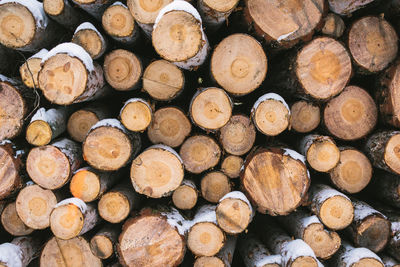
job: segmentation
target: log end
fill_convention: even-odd
[[[212,256],[216,254],[221,250],[224,245],[225,241],[225,235],[223,231],[217,226],[213,223],[209,222],[201,222],[194,225],[189,232],[187,241],[188,243],[188,248],[192,251],[194,255],[199,256]]]
[[[26,132],[26,139],[31,145],[38,146],[44,146],[50,143],[53,137],[53,133],[52,130],[50,126],[47,122],[41,120],[37,120],[32,122],[28,125]]]
[[[65,240],[73,238],[79,235],[83,227],[84,223],[84,216],[79,208],[73,204],[67,204],[54,208],[50,215],[50,226],[51,230],[56,237]]]
[[[347,198],[340,195],[335,196],[331,197],[324,201],[320,207],[319,214],[320,221],[329,228],[335,230],[340,230],[345,228],[350,225],[353,220],[354,216],[354,208],[351,201]]]

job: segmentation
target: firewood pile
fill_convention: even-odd
[[[392,0],[109,0],[0,0],[0,237],[0,266],[83,267],[111,266],[152,267],[185,266],[208,267],[400,267],[400,64],[398,44],[400,29],[400,0]]]

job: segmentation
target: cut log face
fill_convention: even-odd
[[[244,161],[241,157],[230,155],[223,160],[221,166],[221,171],[230,178],[238,178],[240,174],[241,169],[243,165]]]
[[[229,179],[226,175],[219,171],[214,171],[207,174],[202,178],[201,183],[201,189],[202,197],[208,201],[212,203],[216,203],[224,196],[232,190],[231,185]]]
[[[217,143],[211,137],[204,135],[197,135],[189,138],[182,144],[180,151],[180,155],[184,163],[185,169],[190,172],[198,174],[204,171],[216,166],[220,160],[221,150]]]
[[[301,139],[300,144],[300,150],[302,154],[306,156],[307,161],[314,170],[321,172],[327,172],[334,168],[339,162],[340,156],[340,152],[333,139],[328,136],[316,135],[306,135]]]
[[[286,1],[284,2],[277,0],[267,2],[262,0],[246,0],[246,11],[248,14],[248,20],[255,26],[257,34],[271,42],[278,42],[281,46],[290,47],[294,45],[300,40],[312,35],[316,27],[320,24],[324,11],[324,1],[320,0],[316,1],[309,0],[303,1]]]
[[[223,246],[225,241],[225,236],[222,230],[215,224],[211,222],[200,222],[192,226],[189,232],[188,237],[188,247],[195,255],[200,256],[212,256],[218,253]]]
[[[90,241],[90,246],[92,253],[96,256],[101,259],[107,259],[111,257],[114,253],[114,245],[116,242],[118,238],[119,233],[119,229],[112,227],[112,225],[108,225],[104,227],[93,236]]]
[[[91,127],[97,123],[101,118],[99,118],[95,112],[88,110],[82,109],[75,112],[70,116],[68,120],[67,127],[68,132],[75,141],[79,142],[83,142]]]
[[[22,186],[22,180],[19,174],[21,166],[20,159],[14,157],[15,152],[13,148],[11,143],[4,143],[0,141],[0,199],[3,199],[7,197],[16,190]]]
[[[197,2],[197,8],[202,17],[202,19],[205,25],[207,30],[211,32],[215,32],[226,21],[229,16],[235,9],[239,2],[239,0],[230,0],[226,1],[222,0],[201,0]]]
[[[60,15],[63,12],[64,8],[65,5],[64,0],[44,0],[43,3],[44,3],[43,6],[46,13],[54,16]]]
[[[157,144],[161,143],[171,147],[176,147],[180,146],[191,132],[192,126],[189,120],[182,110],[176,107],[166,107],[158,109],[154,114],[152,122],[148,128],[147,134],[150,140],[153,144]]]
[[[324,25],[321,31],[322,31],[323,34],[331,36],[335,38],[338,38],[342,36],[344,32],[345,28],[345,24],[342,18],[339,16],[333,13],[329,13],[324,19]]]
[[[219,139],[225,151],[233,155],[241,156],[247,153],[253,146],[255,141],[256,135],[256,130],[251,120],[247,116],[241,115],[233,115],[227,124],[220,129]]]
[[[339,139],[346,140],[355,140],[364,137],[373,130],[377,122],[377,109],[375,103],[369,94],[364,90],[356,86],[348,86],[340,95],[329,101],[324,111],[324,123],[329,132]]]
[[[92,254],[89,244],[84,238],[79,236],[68,240],[64,240],[54,237],[49,240],[42,251],[40,258],[40,267],[55,266],[72,266],[83,267],[88,266],[99,267],[103,266],[101,260]]]
[[[94,25],[88,22],[85,22],[78,26],[78,28],[76,29],[71,42],[75,43],[83,47],[90,55],[93,59],[97,59],[101,57],[104,53],[107,47],[106,41],[99,31],[95,27]],[[47,2],[51,2],[51,0]]]
[[[134,153],[140,145],[132,141],[126,130],[117,120],[103,120],[92,127],[87,136],[83,144],[83,155],[85,160],[94,168],[105,171],[114,171],[119,169],[129,163]],[[110,125],[105,122],[110,121]]]
[[[89,204],[85,204],[82,200],[75,198],[71,198],[62,201],[58,203],[52,211],[50,215],[50,226],[51,230],[56,237],[66,240],[66,239],[70,239],[83,234],[90,230],[96,225],[99,220],[99,217],[96,209],[93,205]]]
[[[122,233],[119,237],[118,252],[120,258],[120,262],[126,266],[141,266],[145,267],[162,266],[177,266],[182,262],[185,252],[185,240],[178,232],[175,227],[171,226],[165,217],[156,214],[146,213],[129,220],[124,224]],[[154,236],[154,229],[157,229],[157,234]]]
[[[310,189],[310,197],[311,205],[310,207],[314,214],[317,215],[321,222],[327,227],[334,230],[340,230],[345,228],[351,224],[353,220],[354,216],[354,209],[353,205],[351,201],[348,197],[336,190],[326,185],[320,184],[315,184]]]
[[[168,101],[173,99],[179,95],[182,91],[184,87],[185,83],[185,78],[183,73],[178,67],[171,63],[167,61],[163,60],[157,60],[151,63],[145,70],[143,76],[143,90],[145,91],[153,98],[160,101]]]
[[[127,5],[130,11],[135,19],[147,35],[151,36],[153,28],[153,25],[160,10],[165,6],[174,0],[163,0],[151,1],[131,0],[127,0]]]
[[[289,126],[290,116],[290,110],[284,99],[278,95],[273,93],[269,93],[262,96],[257,100],[253,106],[251,113],[252,119],[257,129],[262,133],[268,136],[274,136],[278,135],[284,131]]]
[[[104,62],[104,74],[107,81],[115,90],[121,91],[125,91],[129,90],[136,89],[138,85],[143,72],[143,68],[142,63],[138,57],[133,53],[129,51],[121,49],[117,49],[106,55]]]
[[[41,68],[41,61],[43,57],[48,51],[47,49],[43,49],[29,58],[24,62],[19,69],[20,74],[22,82],[28,87],[31,88],[38,88],[38,74]]]
[[[226,267],[226,266],[222,260],[217,257],[211,256],[208,257],[204,256],[196,259],[193,266],[196,267],[211,267],[209,266],[216,267]]]
[[[248,94],[258,88],[264,80],[267,72],[267,58],[261,45],[251,36],[244,34],[233,34],[224,39],[223,41],[218,44],[213,53],[211,61],[211,73],[213,77],[221,87],[231,94],[239,96]],[[225,0],[223,4],[229,4]]]
[[[303,47],[296,59],[296,75],[305,93],[318,100],[326,100],[338,94],[342,91],[349,81],[351,76],[352,70],[351,60],[349,54],[344,46],[339,42],[332,38],[326,37],[322,37],[313,40],[304,47]]]
[[[106,9],[102,16],[102,24],[103,28],[110,36],[116,40],[126,44],[132,44],[137,41],[138,35],[138,31],[137,26],[133,17],[129,10],[125,5],[120,2],[115,3]]]
[[[290,124],[292,129],[300,133],[305,133],[310,132],[317,128],[320,123],[320,108],[316,105],[311,102],[308,102],[303,100],[294,103],[291,108],[291,117]]]
[[[131,180],[136,192],[154,198],[159,198],[170,194],[179,187],[182,182],[184,175],[184,167],[183,162],[179,155],[172,149],[168,147],[160,145],[156,146],[150,147],[133,160],[131,168]]]
[[[398,101],[400,93],[398,88],[400,88],[398,85],[400,77],[400,61],[396,61],[396,63],[385,71],[381,77],[380,82],[381,87],[377,94],[376,100],[378,101],[379,109],[383,122],[391,125],[395,127],[400,128],[400,102]]]
[[[121,110],[120,114],[121,122],[128,130],[136,132],[142,132],[147,129],[150,124],[152,120],[152,109],[150,105],[145,100],[138,98],[132,98],[127,101]]]
[[[189,210],[193,208],[196,204],[198,199],[198,192],[195,183],[190,180],[183,180],[182,184],[173,192],[172,199],[175,206],[179,209],[185,210]]]
[[[8,139],[9,138],[13,138],[19,134],[22,128],[24,122],[24,118],[27,112],[27,105],[22,95],[22,92],[16,87],[7,82],[0,81],[0,126],[0,140]]]
[[[22,48],[30,44],[33,40],[35,36],[36,28],[36,24],[35,17],[27,7],[18,3],[14,3],[9,3],[1,4],[0,9],[0,42],[4,45],[11,48]],[[37,2],[35,1],[29,1],[32,2]],[[33,3],[34,5],[37,3]]]
[[[1,222],[5,230],[9,233],[14,236],[23,236],[31,234],[34,230],[23,223],[23,222],[18,215],[16,208],[16,204],[17,203],[13,202],[7,205],[4,209],[1,214]]]
[[[253,211],[252,207],[250,203],[243,193],[239,191],[234,191],[225,195],[219,202],[216,208],[216,217],[219,227],[223,229],[226,233],[231,234],[238,234],[244,231],[250,223],[253,217]]]
[[[56,189],[60,188],[67,183],[75,170],[77,170],[81,162],[81,151],[79,146],[75,143],[67,139],[63,139],[48,146],[34,148],[29,152],[26,163],[27,172],[33,181],[44,188],[49,189]]]
[[[232,104],[231,100],[224,90],[217,88],[213,87],[209,87],[197,92],[192,99],[190,106],[190,113],[192,121],[200,127],[207,130],[217,130],[227,124],[232,114]]]
[[[396,57],[398,49],[398,38],[395,29],[384,19],[379,17],[369,16],[368,17],[364,17],[354,23],[350,29],[348,39],[348,46],[354,60],[362,69],[372,73],[381,71],[387,67]]]
[[[241,175],[241,181],[243,188],[260,213],[268,213],[272,215],[285,215],[291,212],[301,204],[305,196],[310,184],[310,178],[304,161],[304,157],[294,151],[287,149],[272,148],[268,149],[260,149],[249,155],[246,159],[244,169]]]
[[[31,185],[22,189],[19,193],[16,200],[16,208],[18,215],[25,224],[29,227],[35,229],[44,229],[50,226],[50,222],[49,220],[51,212],[57,203],[57,199],[55,194],[51,190],[43,189],[37,185]]]
[[[360,192],[363,189],[368,185],[372,177],[372,166],[370,162],[366,156],[362,153],[356,149],[352,148],[340,148],[340,160],[338,165],[330,171],[329,175],[331,180],[334,185],[342,191],[352,194]]]

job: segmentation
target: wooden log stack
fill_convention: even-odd
[[[400,2],[395,0],[21,0],[0,0],[0,267],[106,266],[147,267],[389,267],[400,266],[400,54],[398,50]]]

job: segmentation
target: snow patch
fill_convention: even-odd
[[[278,37],[277,41],[279,42],[287,38],[296,32],[298,29],[295,30],[286,34],[284,34]]]
[[[76,29],[74,33],[75,34],[81,30],[92,30],[96,32],[96,34],[102,38],[102,35],[101,34],[93,24],[89,22],[85,22],[81,24],[76,28]]]
[[[316,257],[313,251],[308,244],[306,244],[303,240],[299,239],[297,239],[286,243],[283,247],[281,253],[283,257],[283,259],[289,261],[287,262],[283,262],[283,266],[286,266],[287,263],[293,261],[297,258],[302,257],[311,257],[315,259],[316,259]]]
[[[37,58],[42,59],[48,52],[48,50],[44,48],[42,49],[38,52],[32,56],[31,55],[30,59],[33,58]]]
[[[282,154],[290,157],[296,160],[300,160],[304,165],[306,164],[306,160],[304,156],[294,150],[286,148],[283,148],[284,152],[284,154]]]
[[[198,189],[197,188],[194,182],[190,180],[186,179],[184,179],[181,184],[182,187],[183,185],[186,186],[190,187],[194,189]]]
[[[114,3],[110,6],[116,6],[114,5],[123,6],[125,8],[129,8],[121,2],[118,1]]]
[[[85,202],[78,198],[68,198],[56,204],[55,208],[65,205],[69,205],[70,204],[74,205],[79,208],[83,215],[84,214],[85,214],[87,210],[87,206]]]
[[[101,127],[112,127],[117,128],[123,131],[123,132],[127,132],[127,131],[120,121],[116,119],[104,119],[97,122],[97,123],[92,126],[89,132],[94,130],[95,129]]]
[[[358,262],[362,259],[369,258],[375,259],[381,263],[383,264],[382,260],[374,253],[370,250],[366,248],[362,247],[363,248],[355,248],[351,249],[347,248],[348,249],[344,254],[342,257],[342,262],[346,263],[345,267],[350,267],[354,264]]]
[[[321,203],[332,197],[336,196],[340,196],[350,201],[351,201],[347,196],[336,190],[326,185],[320,184],[314,186],[313,191],[317,191],[313,197],[314,198],[318,198],[318,202],[322,202]]]
[[[216,206],[214,205],[204,205],[198,210],[194,218],[191,222],[191,225],[195,225],[196,223],[205,222],[209,222],[213,223],[217,225],[216,213],[215,212]]]
[[[11,243],[4,243],[0,245],[0,262],[4,263],[6,266],[13,267],[23,267],[22,259],[23,255],[21,250],[20,247]]]
[[[44,11],[43,4],[38,1],[34,0],[0,0],[0,4],[12,3],[16,3],[26,7],[30,12],[34,18],[36,23],[37,27],[42,28],[46,28],[49,21],[48,17],[47,16]]]
[[[49,59],[54,56],[58,54],[67,54],[72,57],[78,58],[85,66],[88,72],[90,73],[95,71],[95,67],[94,66],[93,61],[89,53],[87,53],[85,49],[75,43],[67,42],[68,43],[63,43],[58,45],[54,48],[49,51],[43,58],[41,63],[43,64]]]
[[[384,217],[386,220],[386,216],[385,216],[381,213],[378,211],[374,209],[366,203],[361,201],[353,201],[354,213],[354,221],[360,221],[369,216],[374,215],[380,215]]]
[[[174,208],[171,208],[171,211],[167,212],[161,212],[161,215],[165,216],[167,218],[167,222],[173,227],[175,227],[178,231],[180,235],[184,236],[187,231],[188,231],[189,227],[189,225],[183,217],[179,212],[179,211]]]
[[[175,0],[160,10],[157,17],[156,18],[153,29],[157,27],[158,22],[161,20],[162,16],[169,12],[174,11],[183,11],[188,13],[195,17],[202,24],[202,20],[200,15],[198,11],[192,5],[187,2],[183,0]]]
[[[15,79],[9,78],[1,74],[0,75],[0,81],[3,82],[7,82],[11,84],[12,85],[16,85],[18,83]]]
[[[251,204],[245,195],[240,191],[232,191],[223,196],[219,201],[220,204],[224,199],[237,199],[241,200],[246,203],[249,207],[251,211],[252,215],[252,217],[254,216],[254,212],[253,208]]]
[[[252,113],[255,112],[255,111],[261,103],[266,101],[269,100],[275,100],[281,102],[285,107],[288,111],[289,116],[291,114],[290,109],[288,105],[284,99],[284,98],[279,95],[275,93],[269,93],[265,94],[259,98],[258,99],[254,104],[252,109]]]

